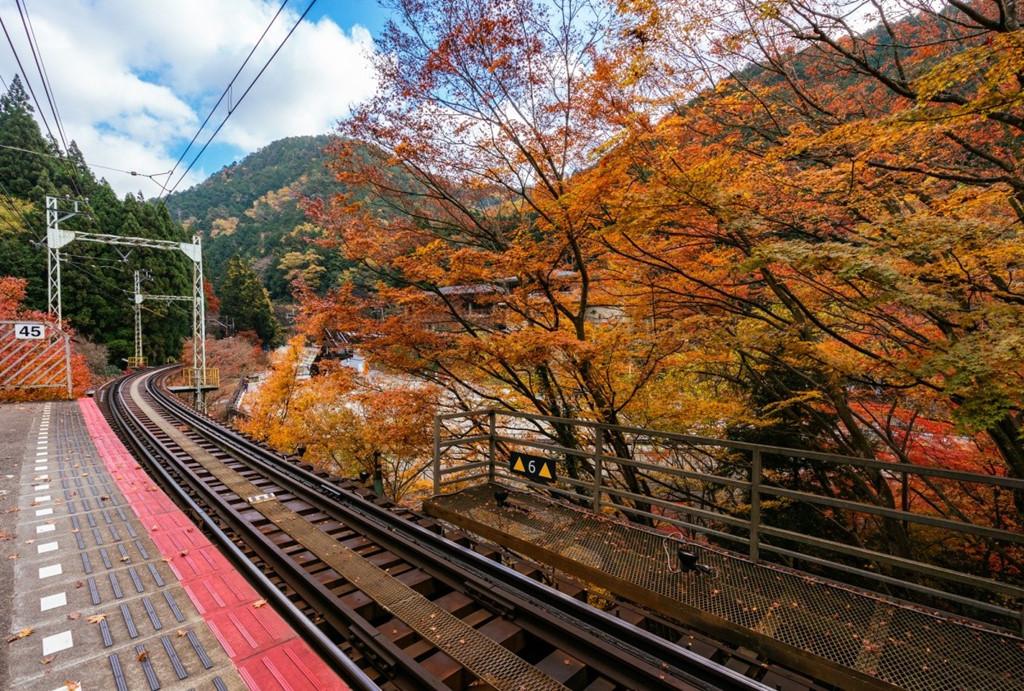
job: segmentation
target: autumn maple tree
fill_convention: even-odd
[[[377,95],[343,122],[331,165],[349,191],[331,201],[310,204],[313,220],[325,229],[322,244],[359,268],[356,277],[322,293],[298,281],[299,329],[316,342],[336,331],[351,335],[376,371],[433,386],[442,409],[493,407],[691,432],[882,460],[1024,477],[1022,346],[1024,182],[1024,43],[1019,5],[1008,0],[955,1],[941,7],[919,0],[854,4],[839,0],[563,2],[394,1],[395,18],[380,39]],[[944,481],[898,481],[878,468],[834,467],[765,455],[770,481],[781,486],[1019,531],[1024,495]],[[1023,557],[1016,548],[916,528],[890,518],[776,502],[771,518],[856,546],[1019,578]],[[637,494],[689,502],[694,488],[622,466],[609,479]],[[371,458],[387,439],[337,436],[342,422],[321,430],[324,457],[344,447],[346,458]],[[355,402],[366,383],[324,375],[320,395]],[[544,429],[567,450],[588,447],[578,428],[556,424]],[[747,477],[747,457],[723,453],[710,471]],[[611,434],[600,441],[622,459],[636,452],[623,435]],[[587,477],[593,468],[570,452],[564,460],[570,477]],[[355,407],[323,404],[315,418],[352,416]],[[291,382],[281,380],[266,395],[292,404]],[[301,280],[304,258],[295,255],[287,264]]]
[[[241,425],[245,431],[285,452],[300,454],[305,461],[342,476],[361,475],[379,478],[385,495],[397,502],[418,486],[430,461],[432,419],[438,405],[436,388],[422,383],[391,378],[369,380],[348,366],[335,364],[327,365],[313,377],[297,378],[298,370],[306,340],[298,335],[274,356],[270,373],[261,386],[258,398],[248,418]]]

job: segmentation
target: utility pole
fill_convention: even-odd
[[[143,354],[141,314],[141,306],[142,300],[140,271],[136,270],[134,273],[134,288],[133,301],[134,323],[134,356],[128,359],[128,366],[131,368],[141,368],[146,366],[146,360]]]
[[[74,231],[65,231],[60,228],[61,223],[81,213],[80,200],[47,196],[45,200],[47,225],[48,311],[59,325],[62,321],[61,268],[60,249],[70,243],[75,237]]]
[[[193,367],[186,370],[186,380],[195,393],[195,407],[205,412],[205,389],[219,386],[219,372],[206,368],[206,337],[201,236],[194,235],[191,243],[119,235],[62,230],[60,223],[83,212],[80,205],[87,203],[77,200],[46,196],[47,220],[48,286],[48,311],[59,323],[62,317],[60,262],[60,249],[75,240],[118,246],[139,247],[162,250],[180,251],[193,262],[193,288],[191,298],[180,296],[147,296],[142,294],[138,273],[135,281],[136,347],[135,357],[142,358],[141,331],[141,303],[143,299],[192,300]]]
[[[206,352],[205,296],[204,291],[201,236],[197,234],[193,236],[193,242],[187,251],[183,247],[183,251],[193,259],[193,370],[195,397],[195,407],[205,413],[205,387],[209,385],[216,385],[220,382],[207,381]]]

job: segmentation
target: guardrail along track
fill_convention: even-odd
[[[354,495],[192,411],[157,385],[172,369],[142,373],[114,383],[107,392],[110,416],[134,450],[207,528],[271,601],[355,688],[373,688],[375,684],[389,688],[602,689],[628,688],[745,689],[766,687],[726,667],[578,601]]]

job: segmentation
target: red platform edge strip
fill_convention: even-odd
[[[115,482],[184,589],[231,659],[243,680],[254,691],[346,690],[347,686],[272,607],[264,603],[257,592],[209,540],[205,537],[152,480],[111,429],[93,399],[84,397],[78,401],[90,437]]]

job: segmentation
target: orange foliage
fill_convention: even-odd
[[[1024,477],[1024,243],[1024,180],[1020,144],[1024,135],[1024,46],[1019,17],[999,15],[981,2],[935,11],[926,3],[872,3],[876,28],[860,33],[850,28],[843,0],[633,1],[591,5],[570,17],[559,3],[399,0],[396,21],[382,36],[378,95],[344,122],[333,166],[353,192],[311,207],[331,246],[362,265],[371,285],[345,285],[327,296],[301,293],[300,328],[317,340],[329,329],[354,335],[374,366],[443,388],[446,407],[521,407],[541,413],[689,430],[699,427],[738,438],[911,463],[940,463]],[[910,502],[931,513],[1007,528],[1018,527],[1024,494],[953,491],[933,485],[914,486]],[[874,469],[817,473],[772,469],[774,480],[891,508],[900,507],[899,490]],[[918,548],[905,526],[879,520],[867,527],[851,517],[842,529],[861,545],[909,556]],[[968,446],[939,452],[930,421]],[[650,488],[623,467],[617,480],[639,494]],[[999,549],[1000,571],[1016,571],[1021,555]],[[580,445],[572,430],[554,429],[560,446]],[[622,458],[632,450],[614,433],[607,441]],[[938,553],[952,545],[937,538],[926,545]],[[572,472],[591,472],[583,460]]]
[[[241,425],[244,431],[284,452],[301,454],[305,460],[338,474],[352,476],[362,472],[380,472],[386,495],[396,502],[417,486],[431,459],[431,421],[437,406],[437,393],[433,387],[395,380],[377,381],[362,377],[346,366],[327,366],[325,371],[305,380],[296,379],[304,337],[294,338],[273,357],[272,369],[259,390],[250,417]]]
[[[53,325],[46,313],[24,308],[27,280],[8,276],[0,278],[0,320],[25,320],[46,322],[51,329]],[[53,388],[0,388],[0,401],[40,401],[66,398],[67,392],[64,383],[64,371],[61,367],[58,372],[47,381],[59,385]],[[71,369],[73,397],[82,396],[92,383],[92,376],[84,356],[78,352],[74,339],[74,332],[66,322],[61,327],[62,331],[72,337]]]

